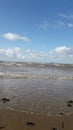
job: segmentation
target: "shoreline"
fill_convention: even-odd
[[[1,78],[8,79],[24,79],[28,78],[29,79],[45,79],[58,80],[73,80],[73,76],[65,76],[53,75],[55,76],[47,75],[28,75],[14,74],[8,74],[2,73],[4,74],[0,74],[0,80]]]

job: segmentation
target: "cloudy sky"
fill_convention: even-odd
[[[73,63],[73,0],[0,0],[0,60],[16,61],[20,61],[39,62],[48,62],[67,63]]]

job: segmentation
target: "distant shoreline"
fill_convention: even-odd
[[[41,66],[44,67],[55,66],[64,67],[64,66],[68,67],[69,66],[73,67],[73,64],[71,63],[62,63],[48,62],[44,63],[46,62],[29,62],[15,61],[0,61],[0,65],[3,64],[10,65],[8,64],[13,65],[17,65],[15,64],[21,65],[34,66],[39,66],[37,67]]]

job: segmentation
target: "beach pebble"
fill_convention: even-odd
[[[27,126],[31,126],[32,127],[36,125],[34,122],[27,122],[26,124]]]
[[[10,99],[9,98],[5,98],[5,97],[1,99],[3,102],[4,103],[10,101]]]
[[[52,128],[52,130],[59,130],[56,128]]]
[[[72,107],[72,104],[67,104],[68,107]]]

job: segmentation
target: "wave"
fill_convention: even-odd
[[[9,78],[13,79],[24,78],[33,78],[46,79],[56,79],[63,80],[61,79],[68,80],[66,79],[73,80],[73,76],[67,76],[53,75],[52,76],[50,75],[45,76],[47,75],[27,75],[13,74],[6,74],[2,73],[1,75],[0,73],[0,78]]]

